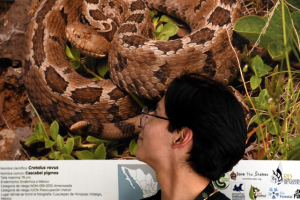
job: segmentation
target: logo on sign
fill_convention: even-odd
[[[283,179],[292,179],[292,175],[290,174],[283,174]]]
[[[286,192],[280,192],[280,198],[282,199],[284,199],[291,198],[289,199],[293,198],[293,195],[288,195],[284,193]]]
[[[233,188],[233,191],[240,192],[245,190],[242,189],[243,183],[239,184],[237,187],[236,183]]]
[[[267,197],[267,195],[262,193],[259,188],[252,185],[251,185],[250,189],[249,194],[250,199],[255,200],[258,198],[262,198],[263,196],[263,198]]]
[[[245,192],[244,185],[245,187],[244,183],[234,183],[232,186],[232,200],[245,200]]]
[[[230,176],[232,180],[236,180],[237,175],[236,174],[234,171],[230,174]]]
[[[224,189],[228,188],[228,187],[230,183],[230,181],[229,174],[225,173],[218,179],[219,180],[213,181],[213,183],[215,186],[217,188],[221,190],[225,190]]]
[[[283,182],[282,165],[280,161],[278,168],[276,170],[272,170],[273,172],[271,176],[270,181],[275,184],[279,185]]]
[[[258,188],[251,185],[250,189],[249,194],[250,199],[255,200],[256,200],[257,196],[257,193],[261,190],[259,189]]]
[[[300,185],[300,179],[292,179],[293,175],[292,177],[292,174],[283,174],[283,180],[284,184],[293,185]]]
[[[272,198],[273,199],[275,199],[279,197],[279,192],[277,188],[269,188],[269,191],[268,196]]]
[[[295,191],[294,198],[295,199],[300,199],[300,189],[298,189]]]

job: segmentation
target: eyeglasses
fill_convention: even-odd
[[[142,110],[141,114],[140,123],[140,128],[143,128],[148,118],[148,116],[152,116],[158,118],[166,120],[170,120],[169,119],[155,115],[149,114],[149,112],[153,112],[153,110],[148,110],[148,108],[146,105]]]

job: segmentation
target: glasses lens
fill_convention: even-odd
[[[142,109],[142,113],[148,113],[148,107],[146,106]]]
[[[144,127],[147,117],[147,115],[142,114],[144,113],[148,113],[148,108],[146,105],[142,110],[142,112],[140,122],[140,127]]]

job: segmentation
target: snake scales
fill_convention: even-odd
[[[140,130],[135,123],[139,117],[140,108],[122,90],[133,92],[143,98],[156,99],[162,98],[170,81],[184,70],[205,74],[224,84],[228,84],[235,76],[237,72],[236,57],[230,46],[226,29],[232,37],[233,23],[241,16],[239,0],[146,0],[145,4],[142,0],[44,0],[40,4],[33,17],[27,31],[24,68],[25,85],[29,96],[35,107],[49,120],[56,120],[66,128],[70,128],[74,123],[82,121],[87,122],[84,133],[106,139],[119,139],[133,135]],[[93,26],[98,32],[93,35],[84,32],[82,36],[86,41],[77,45],[84,53],[86,45],[93,44],[92,51],[100,57],[109,51],[108,56],[111,80],[95,81],[82,77],[73,70],[65,55],[65,46],[67,42],[66,31],[67,25],[75,25],[75,29],[70,29],[76,37],[80,37],[80,33],[76,36],[76,25],[80,21]],[[152,39],[154,35],[148,8],[163,12],[180,19],[187,23],[191,29],[191,34],[182,38],[171,41],[156,41]],[[92,40],[94,36],[102,35],[106,38],[97,43]],[[86,25],[84,29],[92,29]],[[69,36],[71,41],[73,36]]]

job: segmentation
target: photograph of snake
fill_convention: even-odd
[[[170,83],[184,72],[201,74],[229,87],[239,101],[243,108],[248,130],[244,159],[298,159],[299,130],[299,89],[298,70],[300,69],[299,58],[300,4],[295,0],[280,1],[262,0],[255,2],[248,0],[163,0],[43,0],[39,2],[32,0],[27,0],[19,4],[4,1],[1,12],[4,32],[13,23],[23,20],[10,20],[11,14],[21,6],[26,5],[22,32],[18,36],[24,45],[21,55],[15,47],[15,51],[21,56],[19,64],[7,58],[9,45],[9,39],[2,42],[0,60],[3,81],[0,85],[1,122],[0,130],[31,124],[30,130],[21,141],[24,154],[18,158],[73,159],[80,159],[88,157],[95,159],[114,158],[134,158],[138,134],[142,130],[136,123],[139,119],[143,107],[155,108],[157,102],[163,98]],[[31,152],[34,143],[43,143],[43,151],[36,154]],[[13,100],[23,111],[16,115],[11,114]],[[37,113],[40,117],[31,118],[29,112]],[[64,145],[57,146],[58,139],[64,141]],[[59,150],[60,155],[54,155],[54,150]],[[78,154],[84,146],[84,155]],[[22,123],[17,122],[17,117],[22,118]],[[67,145],[68,151],[60,151]],[[11,32],[7,31],[2,34],[8,36]],[[23,73],[18,73],[17,66]],[[99,154],[95,155],[96,149]]]

